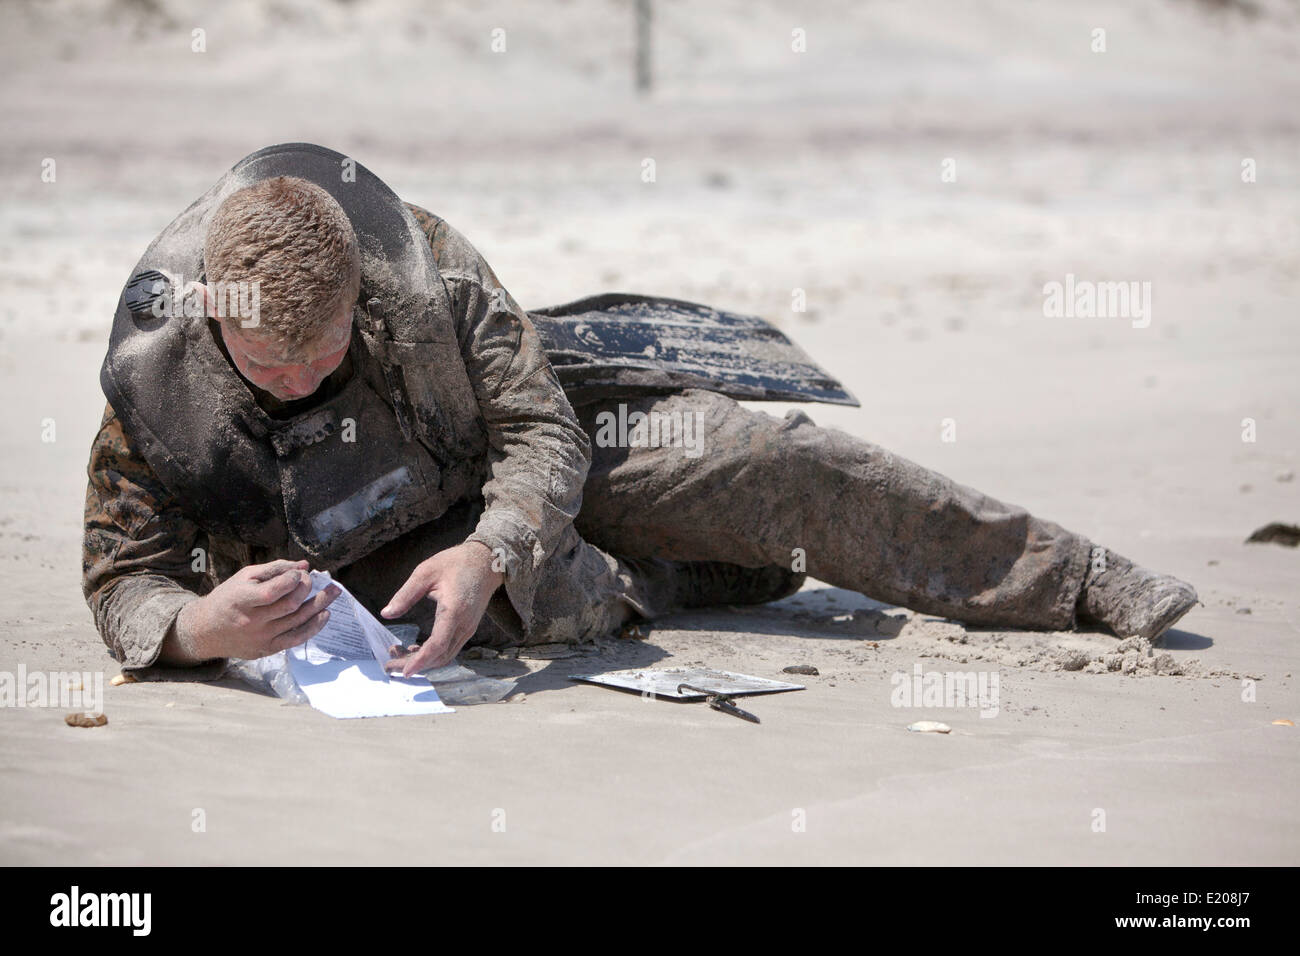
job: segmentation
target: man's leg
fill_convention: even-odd
[[[975,624],[1056,629],[1071,627],[1089,564],[1090,541],[840,431],[819,427],[803,412],[792,412],[783,419],[750,409],[714,392],[691,390],[677,395],[626,401],[621,420],[617,401],[578,407],[581,423],[593,440],[593,462],[576,525],[585,540],[620,556],[789,566],[803,553],[809,575],[886,602]],[[663,439],[665,421],[679,442],[662,447],[611,447],[608,442],[635,411],[647,415],[645,440]]]

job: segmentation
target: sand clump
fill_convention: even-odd
[[[1206,669],[1197,658],[1181,659],[1138,636],[1120,640],[1104,634],[1064,632],[1040,633],[969,630],[955,622],[915,617],[900,633],[901,638],[919,638],[931,646],[918,652],[920,657],[941,657],[963,663],[978,661],[1042,671],[1066,671],[1090,674],[1116,673],[1136,677],[1163,676],[1199,677],[1227,676],[1223,672]]]

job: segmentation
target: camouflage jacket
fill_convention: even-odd
[[[541,567],[577,513],[590,460],[590,444],[560,386],[528,316],[502,287],[489,265],[459,232],[426,210],[407,204],[427,237],[450,298],[461,353],[489,436],[489,477],[483,488],[485,509],[471,539],[505,552],[505,591],[526,630],[531,625],[534,596]],[[101,636],[125,670],[146,678],[155,667],[165,638],[180,610],[239,567],[196,561],[196,554],[209,554],[214,543],[186,512],[185,504],[167,492],[134,445],[112,408],[108,406],[90,453],[83,542],[83,590]],[[190,677],[217,677],[226,663],[220,659],[190,670]]]

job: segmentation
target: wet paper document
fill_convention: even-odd
[[[389,659],[388,647],[396,642],[392,634],[340,584],[332,580],[328,573],[312,571],[312,596],[334,582],[343,592],[329,605],[330,617],[324,628],[306,643],[290,650],[288,656],[293,676],[313,707],[333,717],[348,718],[450,713],[455,712],[441,701],[436,690],[425,677],[404,678],[387,675],[380,663]]]

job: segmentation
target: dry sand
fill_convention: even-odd
[[[484,672],[521,678],[516,698],[439,717],[341,721],[225,683],[108,686],[105,728],[69,728],[58,708],[0,710],[0,863],[807,863],[1296,864],[1299,860],[1297,728],[1272,722],[1300,719],[1300,550],[1242,542],[1268,521],[1300,522],[1300,333],[1300,130],[1295,117],[1300,18],[1293,3],[1262,2],[1255,18],[1173,0],[1132,10],[1120,3],[827,4],[814,21],[791,3],[723,4],[706,14],[659,3],[661,87],[649,104],[626,93],[628,23],[620,4],[572,2],[534,23],[500,6],[430,15],[400,3],[233,5],[218,17],[169,3],[162,27],[140,27],[134,3],[4,7],[0,204],[0,670],[115,671],[79,594],[80,517],[86,453],[103,405],[96,375],[119,286],[150,237],[242,155],[270,142],[309,139],[357,156],[408,198],[443,215],[475,241],[517,299],[532,308],[611,289],[664,294],[761,314],[778,323],[862,399],[862,410],[809,406],[809,413],[1195,583],[1203,601],[1153,654],[1103,635],[972,631],[817,584],[769,608],[689,614],[658,622],[644,640],[610,641],[558,660],[470,661]],[[785,665],[813,664],[806,691],[750,700],[759,727],[709,710],[569,683],[568,674],[644,664],[702,664],[777,678]],[[1153,282],[1153,321],[1043,318],[1042,285],[1065,277]],[[892,674],[980,670],[999,677],[999,709],[892,707]],[[492,27],[507,28],[511,52],[494,60],[485,48]],[[811,43],[802,60],[787,52],[791,27],[805,26]],[[951,735],[907,733],[915,720],[944,720]],[[1095,26],[1108,28],[1107,54],[1087,50]],[[208,53],[189,52],[194,26],[207,28]],[[794,287],[808,290],[809,312],[790,312]],[[40,182],[42,158],[57,159],[57,183]],[[957,182],[939,182],[943,158],[957,159]],[[653,187],[638,178],[645,156],[658,163]],[[1258,182],[1240,181],[1244,157],[1257,160]],[[956,420],[957,442],[940,441],[945,418]]]

